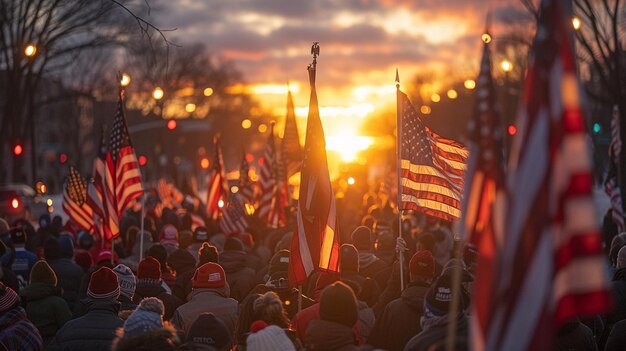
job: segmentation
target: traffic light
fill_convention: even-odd
[[[147,164],[147,160],[148,161],[146,156],[144,155],[140,155],[138,158],[139,165],[141,166],[145,166]]]
[[[508,134],[511,136],[512,136],[516,135],[517,131],[517,127],[513,124],[510,124],[507,129]]]
[[[20,156],[23,152],[23,148],[21,144],[18,143],[14,145],[13,150],[13,154],[16,156]]]
[[[177,126],[177,124],[176,120],[172,119],[171,119],[167,122],[167,126],[168,130],[175,130]]]

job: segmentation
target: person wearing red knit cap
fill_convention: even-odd
[[[115,272],[107,267],[101,267],[91,275],[87,292],[90,302],[87,308],[87,313],[83,316],[69,321],[59,330],[49,346],[48,350],[78,351],[83,350],[95,351],[102,350],[110,350],[116,328],[123,327],[123,320],[118,317],[120,305],[117,300],[120,294],[120,288],[118,278]]]
[[[222,267],[218,264],[210,262],[198,267],[192,279],[192,291],[188,298],[188,302],[179,307],[175,312],[172,321],[173,325],[178,329],[183,331],[186,336],[191,326],[198,316],[203,313],[208,312],[212,313],[225,324],[229,332],[231,339],[233,338],[238,316],[238,302],[230,297],[230,289],[226,281],[225,273]]]

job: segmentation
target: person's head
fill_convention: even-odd
[[[617,258],[617,262],[616,267],[617,269],[626,268],[626,245],[619,250]]]
[[[246,344],[246,349],[250,351],[272,351],[276,350],[287,351],[296,351],[295,347],[293,343],[282,328],[274,325],[270,325],[252,333],[247,337]]]
[[[358,251],[370,251],[372,247],[371,240],[372,231],[367,227],[363,226],[359,226],[352,232],[351,237],[352,243]]]
[[[155,297],[149,297],[143,299],[125,322],[123,328],[125,337],[134,337],[163,327],[164,304],[161,300]]]
[[[223,322],[212,313],[204,313],[200,314],[190,327],[186,337],[186,342],[191,343],[196,346],[203,346],[210,350],[221,351],[226,351],[230,350],[232,343],[231,336],[227,328]]]
[[[256,320],[254,312],[254,306],[257,299],[262,296],[259,294],[250,294],[244,298],[239,307],[239,315],[237,321],[237,325],[235,339],[236,342],[243,342],[245,340],[240,340],[250,329],[252,323]]]
[[[226,280],[225,273],[222,267],[218,264],[209,262],[197,268],[195,273],[192,279],[192,287],[195,289],[207,288],[214,289],[224,288],[226,284]]]
[[[339,259],[340,257],[340,273],[359,273],[359,262],[358,251],[354,245],[348,244],[341,245]]]
[[[118,258],[116,253],[111,251],[112,250],[104,250],[100,251],[96,259],[96,266],[103,266],[108,267],[112,269],[117,263]]]
[[[245,251],[245,247],[241,240],[238,238],[233,236],[229,236],[226,240],[224,246],[224,251]]]
[[[0,218],[0,235],[2,235],[8,233],[10,229],[10,227],[7,221],[2,218]]]
[[[77,239],[78,247],[82,249],[87,251],[91,249],[93,245],[94,241],[94,239],[92,235],[88,232],[83,230],[80,230],[77,235]]]
[[[74,242],[73,238],[71,234],[67,232],[61,232],[59,236],[58,241],[60,247],[61,257],[64,258],[73,258],[74,254]]]
[[[204,242],[198,252],[198,267],[206,263],[212,262],[215,263],[219,263],[219,256],[217,248],[207,242]]]
[[[178,274],[180,274],[189,270],[192,270],[196,268],[196,261],[192,254],[187,250],[180,247],[170,254],[167,260],[168,265]]]
[[[174,225],[170,224],[166,224],[161,230],[160,240],[160,244],[166,246],[166,245],[178,247],[179,233],[177,229]]]
[[[114,271],[107,267],[101,267],[91,275],[87,292],[88,297],[94,300],[118,300],[120,293],[119,281]]]
[[[455,267],[445,272],[435,280],[428,290],[424,299],[424,312],[422,320],[422,328],[429,319],[441,318],[447,315],[451,305],[454,287],[452,269],[460,269],[460,267]],[[463,312],[469,305],[469,296],[466,290],[459,284],[459,314]]]
[[[617,258],[619,251],[622,247],[626,245],[626,232],[624,232],[617,235],[612,239],[610,248],[609,252],[609,256],[614,267],[617,265]]]
[[[160,280],[162,276],[161,266],[158,260],[153,257],[149,256],[139,262],[137,273],[137,278],[141,279]]]
[[[0,282],[0,315],[2,315],[6,312],[20,305],[20,301],[16,292],[11,288],[6,286]]]
[[[335,282],[324,289],[321,295],[320,302],[320,319],[326,321],[334,322],[352,328],[357,321],[358,317],[357,302],[354,292],[349,286],[342,282]]]
[[[266,278],[266,282],[272,282],[273,286],[280,287],[287,285],[288,279],[288,273],[290,257],[290,251],[283,249],[274,254],[270,260],[268,268],[268,273]]]
[[[57,277],[55,273],[46,261],[40,260],[34,264],[30,273],[30,284],[39,283],[53,286],[57,286]]]
[[[205,242],[209,240],[209,233],[207,228],[203,226],[199,226],[194,230],[193,237],[193,241],[196,243],[201,243]]]
[[[435,275],[435,261],[430,251],[422,250],[416,252],[411,258],[409,264],[410,281],[412,282],[420,280],[430,283]]]
[[[254,307],[253,306],[255,318],[262,320],[269,324],[278,326],[282,328],[289,328],[289,319],[286,312],[283,308],[283,304],[278,295],[274,292],[270,291],[265,293],[255,300]]]
[[[119,281],[120,287],[120,294],[132,300],[136,289],[137,280],[135,276],[131,270],[128,266],[122,264],[118,264],[113,270],[117,276]]]
[[[91,255],[86,251],[77,251],[75,255],[75,263],[81,267],[85,272],[93,265],[93,260]]]
[[[178,244],[179,242],[179,247],[185,249],[189,247],[193,242],[193,233],[189,230],[181,230],[179,233]]]
[[[156,244],[151,246],[146,255],[155,258],[160,264],[160,266],[161,272],[165,273],[169,271],[169,270],[166,263],[167,263],[167,255],[168,257],[167,251],[163,245],[159,244]]]
[[[45,241],[43,249],[44,251],[44,256],[46,260],[56,260],[61,258],[61,249],[57,239],[53,237],[50,237]]]

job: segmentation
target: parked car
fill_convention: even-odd
[[[20,218],[24,218],[30,221],[34,221],[42,214],[47,212],[47,205],[44,199],[34,191],[34,189],[27,185],[23,184],[12,184],[8,185],[0,185],[0,217],[4,218],[10,223]]]

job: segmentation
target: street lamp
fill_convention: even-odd
[[[501,65],[502,70],[507,73],[512,71],[513,67],[513,64],[509,61],[506,59],[502,61],[500,65]]]
[[[476,85],[476,83],[475,81],[471,79],[468,79],[464,81],[464,86],[467,90],[471,90],[475,89]]]
[[[130,84],[131,80],[131,78],[129,74],[125,73],[123,73],[120,80],[120,83],[122,87],[126,87]]]
[[[163,89],[159,87],[155,87],[152,93],[153,98],[156,100],[160,100],[163,98],[164,94],[164,93]]]
[[[37,52],[37,48],[35,45],[31,44],[30,44],[25,47],[24,52],[25,56],[29,57],[33,57],[36,53]]]

